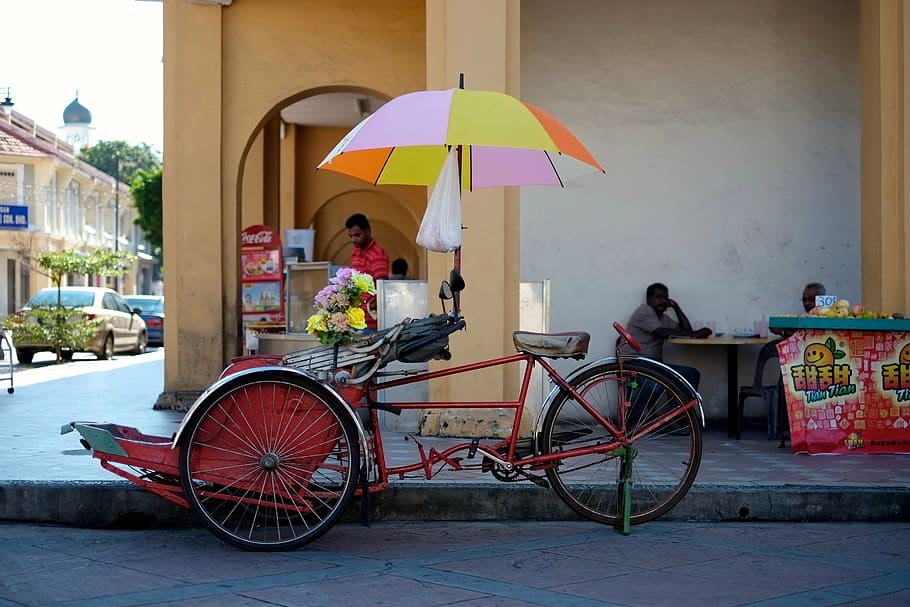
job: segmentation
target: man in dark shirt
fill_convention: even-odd
[[[633,313],[627,326],[630,333],[641,345],[641,355],[662,362],[663,344],[669,336],[682,336],[698,338],[705,338],[711,335],[711,330],[705,327],[693,330],[689,320],[677,302],[669,297],[668,289],[663,283],[653,283],[646,288],[646,302],[638,307]],[[700,373],[696,368],[682,365],[667,364],[678,372],[697,390],[700,380]],[[677,319],[665,314],[670,307]],[[630,354],[634,353],[627,345],[625,352]]]
[[[349,217],[345,224],[349,237],[353,245],[351,256],[351,266],[354,270],[371,275],[374,281],[389,278],[389,256],[382,247],[371,235],[371,227],[369,221],[365,215],[358,213]],[[367,330],[377,330],[377,320],[375,314],[376,306],[375,297],[365,296],[362,305],[365,315]]]

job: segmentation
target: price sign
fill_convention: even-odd
[[[815,299],[815,303],[816,307],[830,307],[834,305],[837,300],[837,296],[833,295],[817,295]]]

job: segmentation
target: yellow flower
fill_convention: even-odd
[[[365,316],[364,311],[360,308],[349,308],[347,311],[349,326],[354,329],[362,329],[366,328]]]
[[[318,331],[324,331],[328,330],[325,314],[320,313],[309,316],[307,323],[307,333],[314,333]]]
[[[352,284],[362,293],[375,294],[375,284],[371,275],[362,273],[356,273],[351,280]]]

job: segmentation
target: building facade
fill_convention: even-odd
[[[34,256],[41,251],[70,249],[87,252],[101,248],[127,250],[138,258],[119,281],[120,292],[127,294],[153,292],[155,261],[134,220],[137,214],[127,185],[79,160],[73,147],[62,140],[52,131],[37,124],[25,115],[11,111],[0,116],[0,218],[0,310],[2,317],[13,313],[40,289],[51,285],[49,278],[42,274],[34,262]],[[116,279],[93,276],[70,276],[67,280],[70,285],[118,286]]]
[[[301,112],[301,104],[335,104],[364,112],[392,97],[415,90],[452,88],[464,73],[466,87],[507,92],[549,110],[579,136],[608,171],[568,183],[564,189],[504,188],[465,192],[463,270],[468,286],[463,298],[469,330],[453,337],[454,363],[512,352],[511,332],[517,327],[519,281],[551,280],[551,330],[588,330],[592,335],[591,358],[612,354],[612,320],[626,321],[650,282],[665,281],[692,319],[712,321],[731,332],[770,315],[799,311],[798,295],[806,281],[821,280],[834,293],[878,310],[907,313],[910,303],[906,168],[905,71],[910,14],[903,0],[712,0],[627,2],[622,0],[371,0],[164,0],[165,104],[164,250],[174,269],[164,278],[169,304],[165,391],[198,391],[209,385],[241,346],[239,232],[248,224],[315,229],[315,259],[346,262],[345,216],[366,212],[379,240],[434,285],[449,272],[452,257],[423,251],[413,243],[427,200],[426,188],[380,188],[313,169],[355,122]],[[516,393],[517,370],[487,370],[468,382],[439,382],[433,396],[452,400],[494,398]],[[697,355],[709,414],[726,411],[720,352]]]

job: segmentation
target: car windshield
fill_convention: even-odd
[[[60,302],[63,306],[74,307],[81,307],[92,306],[94,302],[94,293],[87,291],[81,291],[65,290],[59,292],[60,296]],[[58,301],[58,292],[55,288],[38,293],[30,299],[27,305],[30,307],[53,305],[57,305]]]
[[[163,313],[163,300],[159,299],[133,298],[126,297],[125,299],[131,307],[141,309],[142,313],[147,314],[152,314]]]

